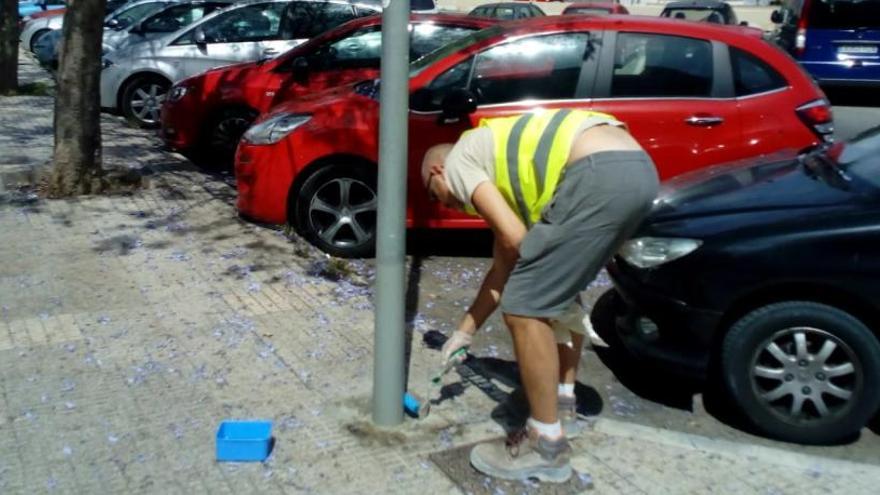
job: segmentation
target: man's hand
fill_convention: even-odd
[[[472,342],[472,334],[460,330],[456,330],[445,343],[442,348],[442,354],[443,364],[447,363],[453,354],[459,350],[470,346]]]

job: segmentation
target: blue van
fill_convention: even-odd
[[[772,13],[771,20],[777,25],[772,39],[794,56],[821,86],[857,86],[880,87],[880,0],[783,0],[781,7]]]

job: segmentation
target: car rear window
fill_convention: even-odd
[[[410,0],[410,6],[411,10],[434,10],[436,7],[434,0]]]
[[[711,45],[708,41],[683,37],[642,33],[620,33],[616,44],[611,93],[611,97],[710,97],[712,85],[713,63]]]
[[[570,7],[565,9],[564,14],[567,15],[601,15],[610,14],[610,9],[596,8],[584,8]]]
[[[774,69],[762,60],[742,50],[731,47],[730,52],[733,71],[736,96],[745,96],[774,90],[787,86],[787,81]]]
[[[826,1],[814,0],[809,6],[808,28],[825,29],[837,29],[880,28],[880,0],[864,0],[860,1],[846,0]]]
[[[721,24],[725,23],[724,15],[720,12],[712,9],[702,8],[678,8],[674,9],[665,9],[661,14],[662,17],[667,17],[677,19],[701,22],[708,22]]]

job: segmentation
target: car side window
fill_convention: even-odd
[[[361,29],[344,38],[337,40],[322,47],[310,58],[310,66],[328,69],[341,69],[372,68],[379,67],[381,55],[381,31],[380,26],[373,26]]]
[[[437,49],[474,32],[475,28],[455,26],[447,26],[431,23],[415,23],[411,32],[410,45],[410,59],[415,60]]]
[[[224,43],[247,42],[277,39],[278,35],[282,11],[286,4],[282,3],[252,5],[236,9],[225,13],[209,22],[204,27],[205,38],[208,43]]]
[[[623,32],[618,35],[615,52],[611,89],[611,97],[707,97],[711,95],[713,72],[712,46],[708,41],[676,36]]]
[[[434,111],[440,109],[441,104],[443,99],[451,90],[467,88],[470,79],[473,62],[473,56],[466,60],[455,65],[438,76],[429,84],[424,88],[413,93],[410,103],[412,109],[418,111]]]
[[[286,39],[308,39],[355,18],[354,10],[349,4],[322,2],[292,2],[288,7],[284,15],[281,32],[281,38]]]
[[[504,103],[528,99],[569,99],[574,97],[578,80],[587,49],[589,38],[588,33],[563,33],[543,36],[534,36],[495,46],[477,55],[470,88],[475,94],[480,104]]]
[[[730,47],[730,53],[733,70],[735,91],[736,96],[744,96],[766,92],[788,86],[787,80],[768,64],[756,57],[740,49]]]

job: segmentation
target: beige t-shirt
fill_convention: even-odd
[[[482,126],[466,132],[458,141],[448,155],[444,164],[444,175],[453,195],[468,206],[472,206],[472,195],[479,184],[485,181],[494,182],[495,167],[494,142],[492,131],[488,127]],[[625,127],[624,123],[599,117],[589,117],[582,122],[575,135],[579,135],[590,128],[599,125],[610,125]]]

